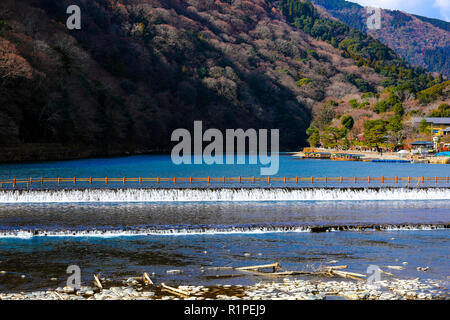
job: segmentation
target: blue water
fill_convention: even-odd
[[[84,284],[91,284],[92,274],[99,273],[103,276],[115,279],[142,275],[143,272],[156,273],[152,277],[155,283],[165,282],[171,284],[245,284],[268,280],[250,275],[240,278],[214,280],[207,277],[221,272],[202,272],[201,267],[258,265],[279,262],[287,270],[300,270],[320,267],[333,260],[339,265],[348,265],[348,270],[364,274],[369,264],[374,264],[394,274],[385,279],[407,278],[434,279],[446,282],[449,270],[448,249],[450,244],[449,233],[445,229],[433,231],[348,232],[328,233],[283,233],[212,235],[195,235],[187,237],[176,237],[145,236],[112,238],[108,239],[91,237],[77,238],[36,238],[31,240],[17,239],[0,239],[2,250],[0,268],[19,273],[0,277],[0,289],[6,291],[31,290],[65,285],[66,276],[65,271],[68,265],[76,264],[80,266]],[[385,267],[391,265],[405,266],[405,270],[390,270]],[[182,274],[168,275],[165,271],[174,269],[181,270]],[[418,266],[431,268],[427,273],[416,271]],[[20,278],[21,273],[27,275],[25,279]],[[50,279],[57,278],[57,282]]]
[[[425,188],[417,191],[418,199],[403,200],[401,196],[411,194],[408,189],[396,191],[396,199],[390,199],[393,190],[370,191],[366,200],[358,199],[361,191],[347,190],[336,192],[340,197],[307,201],[300,198],[289,201],[252,201],[235,200],[221,201],[176,201],[178,196],[174,191],[174,201],[122,203],[112,196],[109,203],[56,201],[37,203],[14,200],[17,194],[0,190],[0,197],[14,199],[8,203],[0,203],[0,272],[0,291],[23,291],[63,286],[67,276],[65,272],[68,265],[77,264],[82,268],[83,281],[90,283],[92,274],[101,272],[103,276],[114,278],[140,275],[144,271],[155,274],[154,281],[175,284],[253,283],[264,279],[253,276],[217,280],[208,278],[208,274],[199,268],[209,266],[238,266],[279,262],[287,269],[296,270],[325,264],[331,260],[348,265],[348,271],[364,273],[369,264],[405,266],[405,270],[388,270],[400,278],[431,278],[448,282],[450,247],[450,205],[447,185],[438,189]],[[259,165],[173,165],[168,155],[152,155],[102,159],[94,159],[54,162],[0,165],[0,179],[38,177],[153,177],[259,176]],[[277,176],[423,176],[448,176],[450,171],[449,165],[391,163],[337,162],[322,160],[301,160],[285,155],[280,157],[280,170]],[[354,227],[347,231],[313,233],[310,228],[317,226],[337,226]],[[168,269],[181,269],[183,273],[176,275],[165,274]],[[36,191],[20,191],[20,195],[32,198]],[[249,197],[259,198],[258,190],[246,191]],[[96,190],[83,191],[86,197],[96,197]],[[427,273],[416,271],[420,267],[431,267]],[[437,193],[441,196],[434,200],[426,199]],[[223,191],[219,190],[208,191],[212,196]],[[357,226],[374,226],[361,231]],[[181,192],[185,198],[190,193]],[[319,185],[317,195],[322,193]],[[323,194],[331,195],[326,189]]]
[[[151,177],[185,177],[189,176],[196,177],[213,177],[260,176],[260,168],[266,166],[245,164],[226,165],[186,164],[177,165],[173,164],[169,155],[143,155],[118,158],[106,158],[23,164],[0,164],[0,179],[18,178],[63,177]],[[285,154],[280,156],[279,171],[276,176],[303,177],[317,176],[352,177],[356,175],[361,177],[372,176],[378,177],[382,176],[401,177],[413,176],[418,177],[423,176],[432,177],[436,176],[443,177],[450,175],[450,166],[438,164],[384,163],[356,162],[321,160],[302,160]]]

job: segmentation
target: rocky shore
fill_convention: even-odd
[[[249,286],[235,285],[198,286],[185,286],[171,287],[163,284],[159,285],[150,284],[143,279],[138,277],[115,283],[108,279],[102,279],[103,288],[84,286],[77,290],[71,287],[58,288],[53,290],[13,293],[0,293],[0,300],[184,300],[212,300],[216,299],[223,300],[325,300],[338,299],[361,300],[397,300],[414,299],[425,300],[450,299],[449,291],[437,280],[401,279],[378,281],[375,286],[365,281],[344,280],[340,281],[326,280],[306,280],[291,278],[285,278],[279,281],[261,282]]]

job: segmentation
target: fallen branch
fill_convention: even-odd
[[[341,266],[327,266],[326,269],[328,270],[343,269],[347,269],[347,265],[343,265]]]
[[[59,293],[55,291],[55,292],[52,293],[56,294],[61,300],[65,300]]]
[[[404,267],[400,266],[386,266],[387,268],[397,270],[404,270]]]
[[[279,276],[296,275],[322,275],[323,273],[324,272],[320,272],[300,271],[286,271],[282,272],[278,272],[272,273],[270,275],[275,276]]]
[[[148,274],[149,273],[144,272],[143,276],[143,280],[144,284],[149,285],[154,285],[153,281],[151,279]]]
[[[267,268],[273,268],[274,272],[282,267],[281,266],[278,262],[276,263],[264,265],[249,266],[243,267],[238,267],[234,269],[237,270],[244,271],[249,270],[257,270]]]
[[[99,288],[102,289],[103,289],[101,282],[96,274],[95,276],[94,274],[94,285]]]
[[[243,274],[226,274],[224,275],[213,275],[205,276],[206,279],[224,279],[228,278],[241,277],[245,275]]]
[[[251,270],[240,270],[240,271],[253,274],[256,275],[270,277],[280,277],[296,275],[313,275],[320,276],[329,275],[329,273],[327,272],[315,271],[309,272],[311,271],[291,271],[275,272],[269,273],[271,272],[263,272]]]
[[[209,270],[215,270],[213,271],[220,270],[231,270],[234,268],[232,267],[207,267],[209,268],[204,268],[202,269]]]
[[[175,288],[169,286],[164,284],[165,283],[161,283],[161,287],[165,290],[170,292],[176,295],[178,295],[184,297],[189,297],[190,295],[190,293],[186,291]]]
[[[336,275],[344,278],[348,278],[356,280],[365,280],[365,275],[349,272],[342,271],[330,270],[330,274]]]
[[[381,269],[379,269],[380,272],[387,275],[392,276],[393,276],[393,274],[389,272],[387,272]]]

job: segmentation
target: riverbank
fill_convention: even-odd
[[[13,293],[0,293],[0,300],[181,300],[313,300],[334,300],[338,299],[359,300],[406,300],[410,299],[433,300],[450,300],[449,293],[442,287],[440,282],[435,280],[401,279],[385,280],[377,282],[377,287],[365,281],[357,281],[345,280],[341,281],[325,280],[308,280],[285,278],[280,281],[260,282],[250,286],[238,285],[194,286],[189,285],[173,287],[162,284],[158,285],[152,285],[140,278],[129,278],[120,285],[111,281],[101,289],[97,287],[89,287],[83,286],[77,291],[70,287],[58,288],[53,290]]]
[[[369,151],[349,150],[345,151],[341,150],[330,149],[316,148],[315,152],[319,153],[328,154],[330,155],[326,158],[329,159],[331,154],[350,154],[356,156],[351,159],[347,157],[340,158],[339,161],[373,161],[411,161],[411,163],[420,163],[443,164],[450,164],[450,157],[440,157],[424,155],[419,157],[417,156],[413,156],[410,154],[401,154],[394,152],[384,152],[382,153]],[[308,158],[302,150],[298,152],[292,152],[291,155],[295,157]],[[332,158],[330,160],[338,160]]]

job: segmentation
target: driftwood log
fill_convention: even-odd
[[[149,273],[144,272],[143,277],[143,281],[145,285],[154,285],[154,284],[149,275],[147,274]]]
[[[357,280],[365,280],[365,275],[352,272],[342,271],[342,269],[347,269],[347,265],[337,266],[327,266],[321,270],[313,271],[277,271],[282,269],[281,264],[277,262],[272,264],[237,267],[215,267],[205,268],[208,270],[234,270],[246,273],[249,273],[260,276],[273,277],[280,277],[296,275],[301,275],[324,276],[330,277],[335,276]],[[206,276],[209,278],[221,278],[236,277],[241,275],[229,274],[228,275],[224,275]],[[263,272],[259,269],[266,269],[268,268],[272,268],[272,272]]]
[[[103,289],[103,287],[99,278],[97,275],[94,275],[94,285],[100,289]]]
[[[190,293],[186,291],[172,287],[169,286],[164,284],[165,283],[161,283],[161,285],[162,289],[172,293],[179,296],[185,297],[189,297],[190,295]]]
[[[235,270],[244,271],[254,270],[257,271],[260,269],[271,268],[273,269],[273,272],[275,272],[280,269],[281,269],[281,267],[280,263],[277,262],[275,263],[264,265],[259,265],[251,266],[239,267],[235,268]]]

